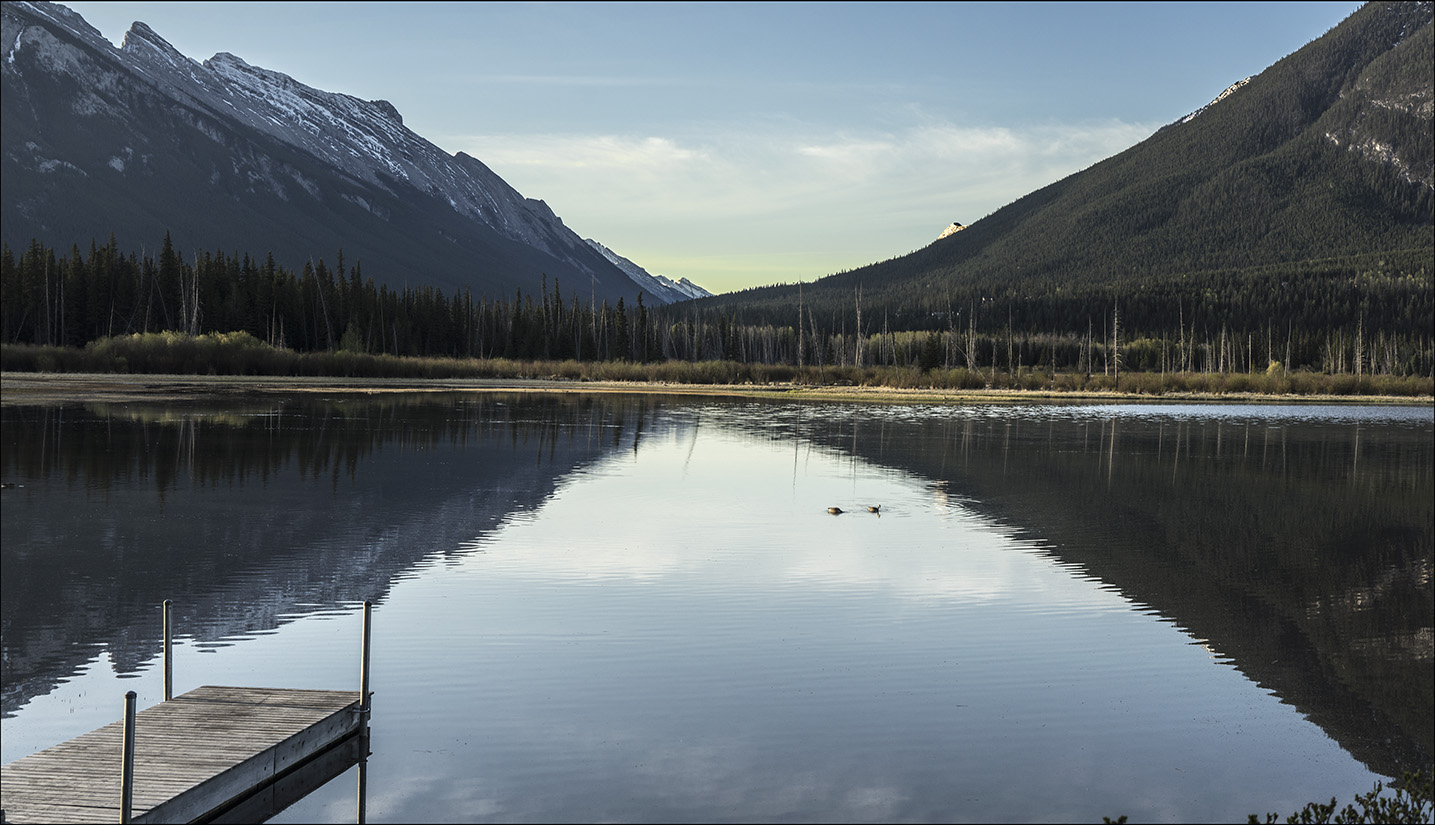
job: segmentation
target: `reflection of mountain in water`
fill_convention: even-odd
[[[1430,428],[1285,421],[1069,416],[1056,411],[1030,416],[960,410],[906,421],[847,408],[814,409],[793,429],[826,447],[931,479],[933,495],[1012,524],[1050,545],[1050,554],[1167,616],[1315,722],[1374,771],[1391,776],[1430,763],[1432,750],[1432,611],[1432,547],[1435,541]]]
[[[25,486],[4,490],[3,548],[3,712],[7,717],[81,668],[103,643],[121,672],[132,672],[159,652],[160,602],[174,599],[178,632],[211,643],[274,628],[291,618],[384,597],[393,582],[421,562],[460,552],[507,519],[538,508],[573,470],[636,442],[655,406],[644,400],[565,396],[408,395],[355,401],[289,399],[261,402],[250,409],[127,405],[3,408],[3,477]]]
[[[3,711],[7,716],[83,666],[103,643],[121,671],[132,671],[158,653],[160,601],[175,598],[179,630],[211,644],[275,627],[290,618],[385,596],[394,581],[443,556],[476,551],[495,525],[540,507],[567,475],[618,450],[635,450],[645,430],[675,426],[657,411],[699,403],[597,396],[499,396],[456,394],[387,396],[341,401],[291,398],[223,411],[196,406],[3,407],[3,478],[26,486],[3,491],[0,627],[4,659]],[[704,423],[774,438],[797,438],[930,480],[933,498],[976,510],[1045,540],[1052,555],[1163,614],[1313,720],[1370,768],[1387,776],[1430,761],[1432,748],[1432,558],[1435,487],[1430,425],[1363,427],[1354,423],[1081,413],[963,408],[909,415],[900,410],[818,405],[701,402]]]

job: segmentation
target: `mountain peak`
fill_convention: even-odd
[[[959,222],[953,222],[939,235],[938,240],[940,240],[965,229],[966,227]]]
[[[73,11],[52,3],[4,1],[3,8],[8,53],[3,61],[4,140],[0,150],[6,199],[1,232],[5,241],[21,248],[33,239],[63,247],[114,234],[144,244],[169,232],[193,247],[272,251],[280,264],[300,262],[340,249],[383,283],[425,282],[437,287],[506,294],[540,289],[542,276],[590,285],[600,297],[634,296],[634,283],[566,226],[543,201],[528,201],[477,159],[448,153],[408,128],[393,103],[316,89],[280,72],[253,65],[226,51],[200,62],[184,55],[144,22],[133,23],[118,49]]]
[[[49,20],[89,39],[108,42],[100,31],[88,23],[81,15],[65,6],[43,0],[24,0],[12,4],[17,8]]]
[[[376,99],[368,102],[385,116],[399,125],[403,125],[404,122],[402,116],[395,106],[389,101],[381,99]]]
[[[1196,118],[1218,103],[1225,99],[1251,81],[1252,77],[1249,76],[1229,86],[1208,104],[1182,118],[1179,123],[1188,123]]]
[[[136,21],[130,26],[119,49],[123,52],[136,55],[143,54],[160,57],[175,66],[187,65],[197,67],[198,62],[182,54],[144,22]]]
[[[229,52],[219,52],[214,55],[208,60],[204,62],[205,66],[212,69],[216,69],[219,67],[231,67],[245,71],[253,71],[253,67],[245,60]]]
[[[666,303],[697,298],[712,297],[713,293],[693,283],[686,278],[681,278],[677,281],[660,275],[654,275],[632,261],[620,255],[594,239],[584,239],[587,244],[602,255],[640,287],[650,292]]]
[[[1046,330],[1054,319],[1081,320],[1066,332],[1084,333],[1090,304],[1075,294],[1121,296],[1123,318],[1157,333],[1191,325],[1195,304],[1220,324],[1242,312],[1250,330],[1288,325],[1354,330],[1369,307],[1362,298],[1329,298],[1341,308],[1324,315],[1298,308],[1323,306],[1326,274],[1331,261],[1372,261],[1413,277],[1399,282],[1428,292],[1419,314],[1412,310],[1400,334],[1428,335],[1431,233],[1435,178],[1430,149],[1435,93],[1435,27],[1430,3],[1368,2],[1325,34],[1249,78],[1230,85],[1210,103],[1120,153],[1017,199],[959,232],[900,257],[831,275],[806,288],[805,300],[852,306],[852,288],[862,285],[873,293],[863,307],[909,313],[907,324],[929,323],[935,312],[990,301],[1017,308],[1014,322]],[[1302,287],[1290,290],[1294,308],[1277,312],[1247,296],[1263,289],[1213,278],[1211,272],[1277,272]],[[783,286],[721,300],[720,304],[785,308],[796,300],[795,289]],[[1143,321],[1137,322],[1123,296],[1139,294]],[[1159,294],[1164,304],[1159,310],[1146,297]]]

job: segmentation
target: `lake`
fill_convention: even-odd
[[[262,396],[243,401],[3,407],[3,608],[3,761],[8,762],[120,718],[124,691],[137,690],[141,709],[162,699],[160,602],[174,600],[176,693],[207,683],[357,690],[361,601],[374,601],[372,755],[366,768],[370,822],[1015,821],[1235,821],[1358,793],[1431,761],[1435,426],[1431,407],[1193,404],[885,405],[629,395],[448,393]],[[273,822],[353,821],[354,770],[278,815]]]

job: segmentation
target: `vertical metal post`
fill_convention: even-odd
[[[168,701],[173,698],[172,691],[173,676],[172,659],[172,637],[171,600],[166,599],[163,603],[163,640],[164,700]]]
[[[363,619],[361,645],[361,669],[360,700],[360,712],[365,713],[369,712],[370,658],[371,602],[365,601],[363,605]]]
[[[363,755],[358,763],[357,788],[356,817],[357,825],[366,825],[367,768],[367,736],[361,744]]]
[[[128,691],[125,696],[123,741],[122,746],[122,765],[120,815],[120,822],[126,825],[131,822],[131,815],[133,799],[135,724],[136,706],[136,691]]]
[[[366,825],[367,817],[367,759],[369,755],[370,646],[372,603],[366,600],[363,604],[363,615],[361,647],[360,700],[360,757],[358,765],[356,811],[356,818],[358,825]]]

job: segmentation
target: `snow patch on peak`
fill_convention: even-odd
[[[1253,78],[1248,76],[1230,86],[1208,104],[1181,119],[1179,122],[1183,124],[1191,121],[1247,84]]]
[[[219,52],[203,63],[207,68],[216,69],[222,66],[232,67],[241,70],[252,70],[253,67],[240,57],[228,52]]]
[[[693,283],[686,278],[682,278],[676,281],[661,275],[653,275],[640,266],[593,239],[583,239],[586,243],[612,263],[635,283],[667,304],[679,301],[714,296],[711,292]]]
[[[966,227],[959,222],[953,222],[939,235],[938,240],[940,240],[965,229]]]
[[[221,76],[233,81],[243,83],[247,79],[250,84],[257,83],[269,89],[286,90],[304,87],[291,77],[283,73],[255,66],[236,56],[226,52],[222,52],[215,55],[202,65]]]

